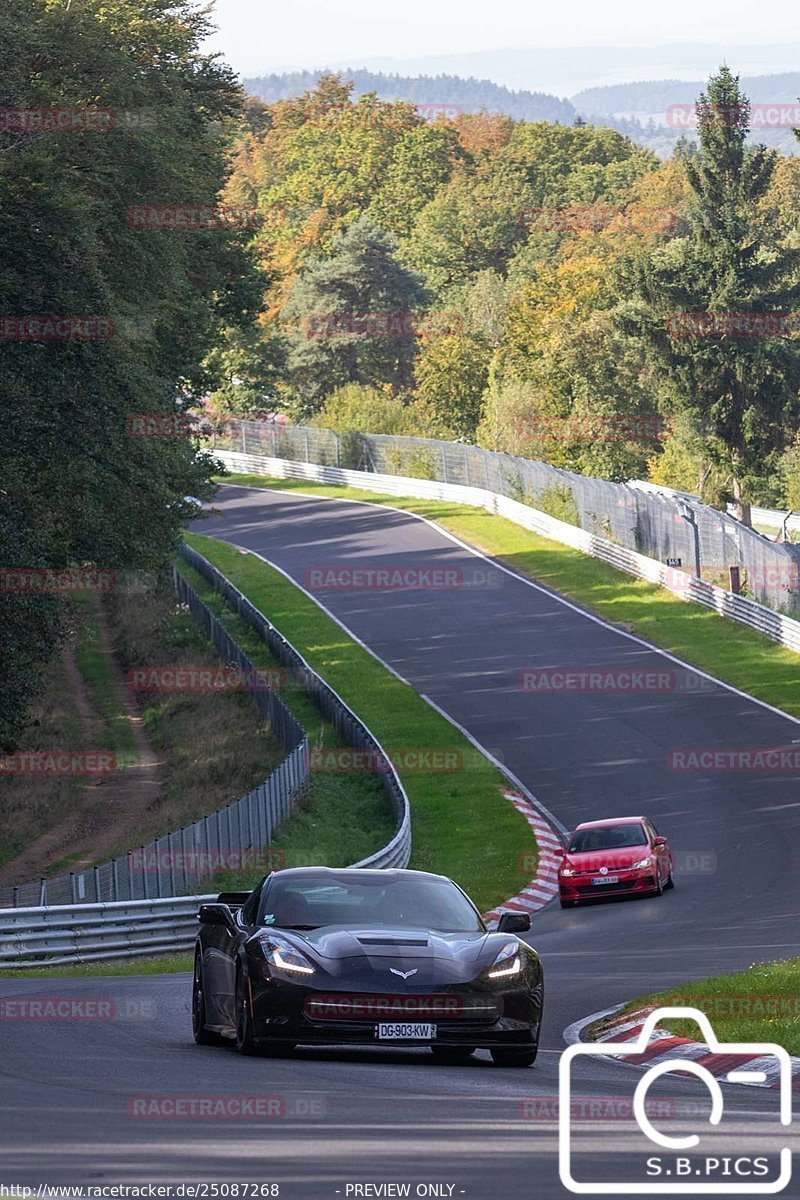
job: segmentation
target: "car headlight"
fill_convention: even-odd
[[[576,869],[566,865],[562,867],[560,873],[562,877],[569,877],[573,876],[578,873]]]
[[[630,869],[641,869],[649,867],[653,864],[653,859],[652,855],[647,855],[647,856],[633,864]]]
[[[488,973],[488,978],[495,979],[509,977],[519,974],[522,969],[522,962],[518,943],[509,943],[500,951]]]
[[[313,975],[315,968],[311,963],[302,953],[289,943],[271,939],[260,943],[261,949],[267,961],[272,967],[290,974],[305,975]]]

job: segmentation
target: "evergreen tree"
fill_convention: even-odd
[[[800,381],[800,339],[774,320],[781,314],[793,313],[800,300],[800,252],[783,242],[781,230],[767,220],[762,202],[775,172],[776,153],[762,146],[746,147],[751,107],[730,70],[724,65],[697,102],[700,154],[680,156],[692,194],[689,235],[670,242],[641,261],[630,282],[636,298],[623,317],[628,328],[644,336],[664,408],[670,416],[687,419],[705,440],[710,461],[728,472],[740,518],[749,524],[749,504],[773,455],[785,446],[798,415],[798,385]]]
[[[287,376],[296,412],[303,420],[319,410],[326,395],[349,382],[370,385],[390,384],[395,390],[411,386],[419,315],[428,298],[419,278],[400,264],[394,256],[396,241],[362,216],[336,238],[330,255],[314,257],[294,285],[281,316],[289,324]]]

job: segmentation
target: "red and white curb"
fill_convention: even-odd
[[[643,1052],[606,1060],[622,1066],[651,1067],[660,1063],[677,1059],[695,1061],[718,1080],[740,1086],[769,1088],[780,1088],[780,1066],[774,1056],[740,1055],[713,1052],[708,1045],[675,1035],[656,1026]],[[622,1004],[584,1018],[564,1029],[563,1038],[569,1045],[588,1041],[624,1046],[629,1043],[635,1045],[643,1031],[647,1017],[658,1009],[655,1005],[622,1014]],[[728,1080],[729,1072],[744,1068],[749,1072],[763,1074],[764,1080]],[[800,1057],[791,1057],[792,1091],[800,1091]],[[584,1037],[585,1030],[594,1023],[606,1019],[602,1034],[592,1038]],[[621,1013],[617,1020],[613,1019],[615,1013]]]
[[[559,860],[554,851],[561,846],[561,842],[551,826],[532,806],[530,802],[520,792],[503,790],[502,794],[523,814],[534,833],[538,846],[537,872],[535,878],[518,894],[485,915],[487,921],[497,921],[503,912],[521,912],[530,914],[545,906],[558,894],[558,870]]]

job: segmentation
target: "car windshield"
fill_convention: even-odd
[[[262,925],[287,928],[310,929],[328,925],[343,925],[361,929],[387,927],[396,928],[431,929],[443,932],[480,932],[485,928],[479,915],[461,891],[449,880],[409,874],[385,875],[375,872],[359,871],[288,877],[273,876],[264,896],[260,921]]]
[[[643,826],[637,822],[602,827],[581,829],[575,832],[569,845],[568,852],[580,853],[640,846],[648,844]]]

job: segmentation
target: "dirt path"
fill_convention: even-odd
[[[148,740],[141,715],[112,652],[112,640],[104,608],[98,599],[95,612],[99,644],[112,669],[114,690],[119,711],[127,716],[138,753],[138,764],[119,768],[113,775],[88,779],[71,807],[69,815],[38,837],[20,854],[0,867],[0,885],[21,883],[64,870],[77,870],[106,860],[122,847],[133,848],[142,813],[157,806],[161,795],[160,763]],[[101,744],[102,720],[93,708],[91,693],[77,665],[74,643],[64,649],[64,669],[70,684],[75,709],[82,722],[84,746],[93,748]]]

